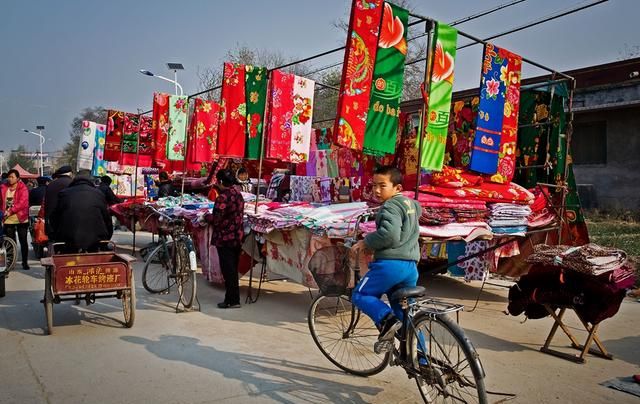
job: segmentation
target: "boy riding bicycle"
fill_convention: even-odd
[[[369,264],[369,270],[356,286],[352,294],[352,302],[373,320],[380,330],[376,351],[388,350],[396,332],[402,325],[402,311],[398,302],[392,302],[390,307],[381,300],[381,296],[397,289],[416,286],[418,277],[417,264],[421,256],[418,243],[419,233],[419,225],[418,220],[421,214],[421,207],[417,202],[402,195],[402,174],[399,169],[391,166],[384,166],[375,170],[373,178],[375,195],[383,204],[376,216],[377,231],[370,234],[354,245],[353,250],[357,251],[365,248],[373,251],[374,261]]]

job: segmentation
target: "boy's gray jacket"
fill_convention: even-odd
[[[384,202],[376,217],[377,231],[368,235],[364,239],[366,246],[374,252],[374,259],[390,259],[420,261],[420,252],[418,243],[419,233],[419,218],[421,214],[421,208],[418,202],[398,194]]]

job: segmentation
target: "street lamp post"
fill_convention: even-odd
[[[174,84],[175,88],[175,94],[183,96],[183,90],[182,86],[178,83],[177,78],[177,70],[183,70],[184,68],[182,64],[176,63],[166,63],[169,69],[174,71],[174,80],[158,75],[153,73],[148,70],[142,69],[138,71],[144,75],[157,78]],[[181,92],[178,94],[178,90]]]
[[[45,129],[45,127],[40,125],[35,128],[40,131],[38,132],[40,133],[33,132],[26,129],[22,129],[23,132],[32,134],[39,137],[40,149],[40,171],[39,169],[40,177],[44,175],[43,151],[43,146],[45,142],[45,139],[41,131]]]

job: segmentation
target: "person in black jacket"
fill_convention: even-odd
[[[71,166],[63,166],[54,172],[53,176],[54,180],[48,185],[45,195],[45,229],[49,240],[54,241],[56,240],[55,230],[53,224],[52,226],[51,217],[53,212],[56,208],[58,199],[58,194],[72,182],[72,170]]]
[[[112,179],[108,176],[101,177],[101,182],[98,188],[105,196],[106,201],[109,206],[120,203],[123,201],[116,196],[110,186],[112,181]]]
[[[159,174],[158,188],[159,186],[158,193],[158,198],[170,196],[177,196],[178,192],[174,188],[167,172],[163,171]]]
[[[47,177],[42,176],[37,178],[38,186],[29,191],[29,206],[37,206],[41,205],[44,199],[47,188],[47,186],[50,181],[51,180]]]
[[[100,241],[110,240],[113,234],[113,227],[106,199],[103,193],[95,187],[89,172],[84,170],[79,172],[77,176],[66,189],[62,190],[58,195],[57,205],[52,216],[53,225],[56,230],[56,241],[66,243],[65,251],[70,252],[86,251],[91,252],[98,251],[100,247]]]

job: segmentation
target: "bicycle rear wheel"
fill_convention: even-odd
[[[151,293],[160,293],[166,291],[175,282],[170,275],[175,272],[176,261],[173,257],[174,253],[174,241],[167,241],[166,244],[161,242],[149,255],[146,260],[142,275],[142,282],[145,289]]]
[[[416,380],[421,395],[425,403],[479,403],[484,404],[488,402],[484,381],[484,373],[477,353],[461,328],[445,315],[438,315],[433,318],[428,315],[423,315],[414,320],[407,339],[409,356],[413,362],[414,368],[418,370],[419,375]]]
[[[176,281],[181,302],[186,309],[190,308],[193,304],[196,294],[196,271],[191,270],[189,255],[189,250],[185,241],[181,240],[176,242],[177,269],[176,276]]]
[[[320,295],[314,301],[309,309],[308,320],[309,329],[314,341],[325,357],[335,365],[348,373],[360,376],[369,376],[379,373],[388,365],[390,353],[376,354],[373,349],[374,344],[377,340],[379,332],[371,319],[354,306],[347,296],[328,296]]]

